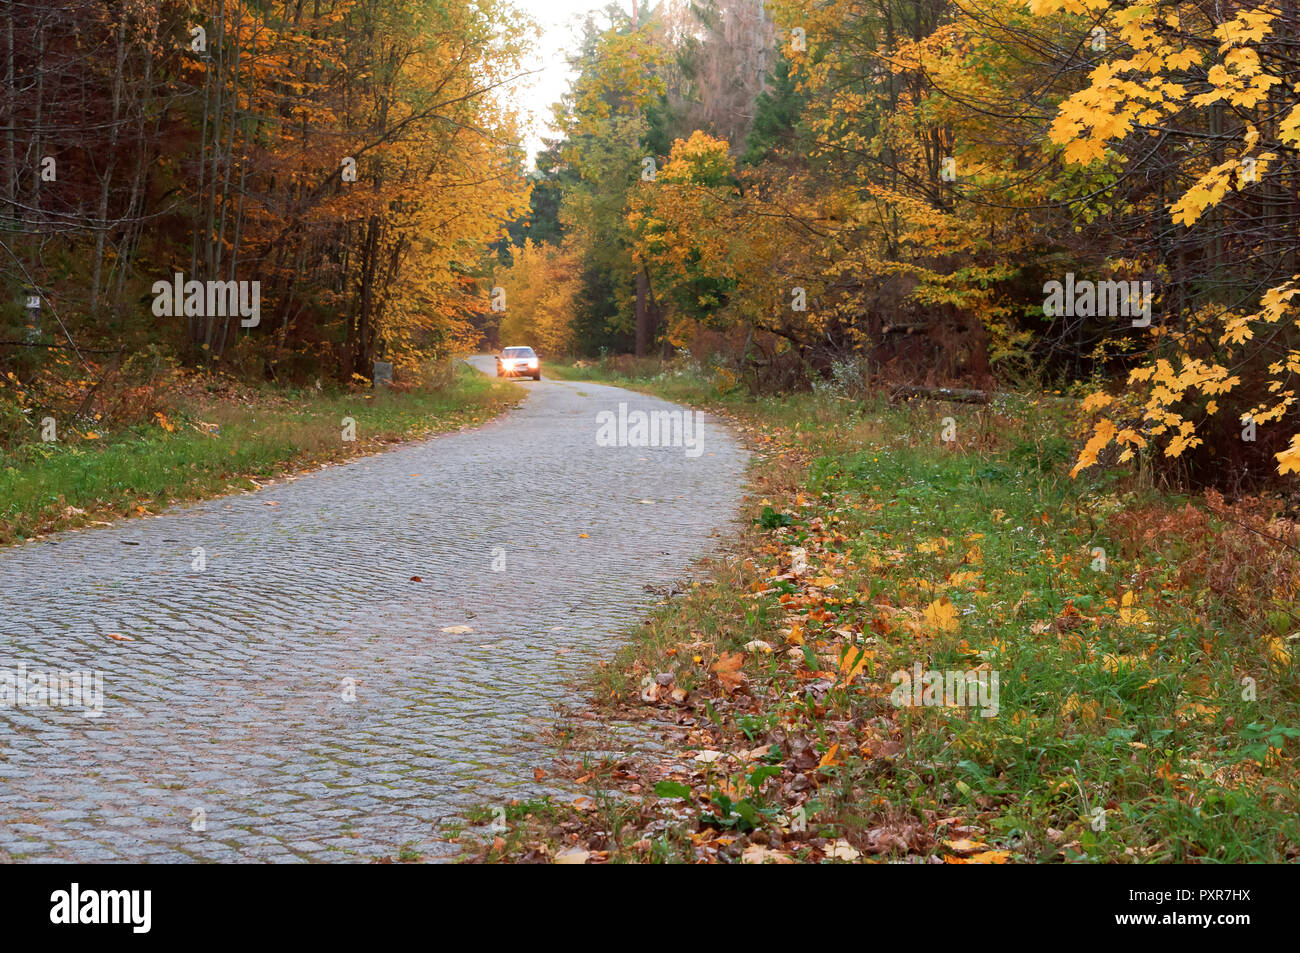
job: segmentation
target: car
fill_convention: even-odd
[[[541,380],[540,361],[532,348],[527,346],[512,346],[504,349],[502,353],[496,356],[496,368],[498,377],[523,376],[530,376],[537,381]]]

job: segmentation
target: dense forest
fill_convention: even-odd
[[[369,377],[374,358],[406,366],[476,345],[479,284],[489,246],[528,203],[518,125],[507,93],[518,76],[523,29],[508,6],[489,0],[328,0],[324,2],[75,2],[5,2],[0,9],[0,56],[4,61],[0,276],[6,302],[0,361],[11,390],[0,399],[0,414],[29,398],[47,405],[82,398],[92,381],[149,382],[160,364],[213,368],[275,380]],[[207,306],[207,283],[233,281],[251,307],[255,281],[258,314]],[[203,282],[204,302],[177,294],[169,309],[156,284]],[[39,313],[23,308],[39,295]]]
[[[1150,459],[1195,482],[1244,482],[1300,468],[1292,375],[1299,367],[1293,301],[1300,288],[1300,129],[1296,3],[1167,2],[1119,6],[1100,0],[827,0],[677,0],[592,13],[572,61],[577,80],[555,110],[556,137],[529,163],[513,98],[531,26],[503,0],[73,3],[5,2],[0,10],[4,71],[0,273],[6,304],[0,336],[0,433],[22,440],[34,406],[98,407],[172,366],[220,370],[263,380],[368,382],[376,359],[403,369],[510,338],[552,354],[688,355],[726,385],[781,392],[832,379],[867,386],[1071,389],[1083,396],[1080,464]]]

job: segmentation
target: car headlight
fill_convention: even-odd
[[[535,358],[528,360],[527,365],[530,369],[536,369],[539,365],[538,359]]]
[[[508,370],[513,369],[514,365],[514,361],[511,359],[506,359],[501,362],[504,369]]]

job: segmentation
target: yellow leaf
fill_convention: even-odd
[[[1081,410],[1086,413],[1105,406],[1113,402],[1113,397],[1103,391],[1098,391],[1087,396],[1081,404]]]
[[[874,657],[874,653],[860,647],[850,647],[845,653],[839,664],[839,668],[843,678],[842,685],[847,687]]]
[[[966,863],[981,864],[1003,864],[1007,863],[1011,855],[1009,851],[1001,850],[991,850],[978,853],[966,858]]]
[[[1271,637],[1266,644],[1268,658],[1271,667],[1285,669],[1291,665],[1291,655],[1282,640],[1276,637]]]
[[[1290,445],[1284,450],[1274,455],[1279,462],[1278,471],[1283,475],[1289,472],[1300,472],[1300,435],[1294,435],[1291,439]]]
[[[1103,419],[1097,423],[1094,433],[1081,452],[1075,466],[1071,471],[1071,478],[1075,477],[1082,470],[1096,463],[1099,454],[1111,441],[1116,435],[1117,431],[1113,422],[1108,419]]]
[[[924,617],[931,627],[941,632],[951,632],[956,631],[961,627],[956,608],[947,597],[943,597],[931,603],[924,611]]]

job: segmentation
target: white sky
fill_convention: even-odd
[[[526,112],[532,114],[525,140],[531,164],[545,137],[555,137],[551,108],[567,89],[573,77],[565,58],[576,52],[581,38],[581,25],[587,12],[603,10],[611,0],[514,0],[514,5],[531,16],[543,30],[533,58],[525,63],[525,69],[541,69],[538,73],[519,81],[514,89],[506,94]],[[632,0],[618,0],[621,7],[630,12]]]

